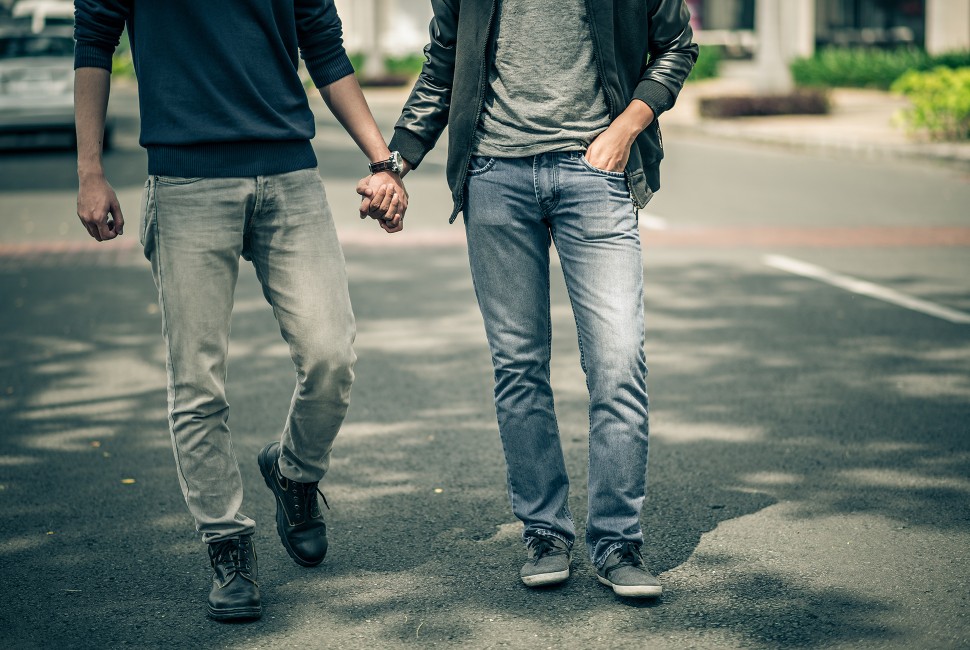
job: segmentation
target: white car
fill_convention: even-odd
[[[40,34],[20,32],[0,32],[0,133],[26,133],[39,134],[58,132],[68,135],[74,141],[75,122],[73,97],[74,87],[74,41],[70,33],[58,33],[48,31]],[[109,150],[113,124],[109,119],[105,128],[104,149]]]
[[[62,0],[21,0],[13,6],[11,14],[16,24],[23,24],[36,34],[50,27],[74,27],[74,9],[73,2],[66,2]]]

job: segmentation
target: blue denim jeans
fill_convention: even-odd
[[[594,169],[578,151],[523,158],[472,158],[466,192],[465,219],[471,270],[494,365],[496,412],[508,470],[508,488],[513,512],[525,525],[524,536],[551,535],[573,544],[575,529],[567,502],[569,488],[550,383],[551,327],[549,281],[551,243],[556,245],[577,326],[582,365],[590,396],[587,543],[590,556],[597,567],[623,542],[643,543],[640,516],[645,494],[648,451],[648,407],[644,337],[642,257],[636,213],[623,174]]]
[[[204,538],[208,543],[253,532],[254,522],[239,511],[243,498],[242,482],[228,427],[229,408],[225,388],[230,322],[240,257],[251,260],[296,368],[296,386],[282,432],[280,466],[283,476],[306,483],[321,479],[328,468],[331,448],[348,408],[355,358],[352,347],[355,331],[344,260],[321,179],[316,168],[287,173],[249,178],[180,178],[152,176],[145,185],[140,236],[158,290],[167,355],[169,423],[180,484],[189,510]]]

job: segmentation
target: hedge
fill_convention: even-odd
[[[850,87],[889,89],[896,80],[909,71],[926,71],[941,66],[951,68],[970,66],[970,51],[953,52],[939,55],[931,55],[920,49],[907,47],[889,50],[850,48],[826,48],[818,51],[813,57],[798,59],[792,62],[791,70],[796,83],[801,86]]]
[[[913,106],[901,114],[910,131],[926,131],[933,139],[970,140],[970,67],[952,69],[941,66],[929,72],[912,71],[905,74],[892,85],[892,91],[905,95],[911,102]]]

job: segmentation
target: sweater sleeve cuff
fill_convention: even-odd
[[[83,43],[77,43],[75,48],[74,63],[74,69],[89,67],[101,68],[110,71],[112,70],[113,48],[111,49]]]
[[[408,130],[401,128],[395,128],[394,134],[389,144],[390,150],[399,152],[406,161],[410,164],[412,168],[417,168],[429,150],[421,140]]]
[[[342,48],[338,54],[327,59],[317,58],[305,59],[305,63],[308,71],[313,81],[317,88],[322,88],[344,77],[354,73],[354,69],[345,51]]]
[[[663,84],[649,79],[645,79],[638,84],[633,95],[634,98],[639,99],[648,105],[651,109],[656,117],[672,107],[674,103],[674,96]]]

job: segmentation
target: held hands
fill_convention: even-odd
[[[90,236],[100,242],[110,240],[123,234],[124,220],[120,205],[115,192],[103,175],[99,174],[81,178],[77,202],[77,214]]]
[[[359,210],[360,218],[370,217],[378,221],[382,229],[389,233],[395,233],[404,229],[403,219],[408,206],[408,194],[399,175],[395,173],[385,171],[370,175],[360,180],[356,189],[362,200]]]

